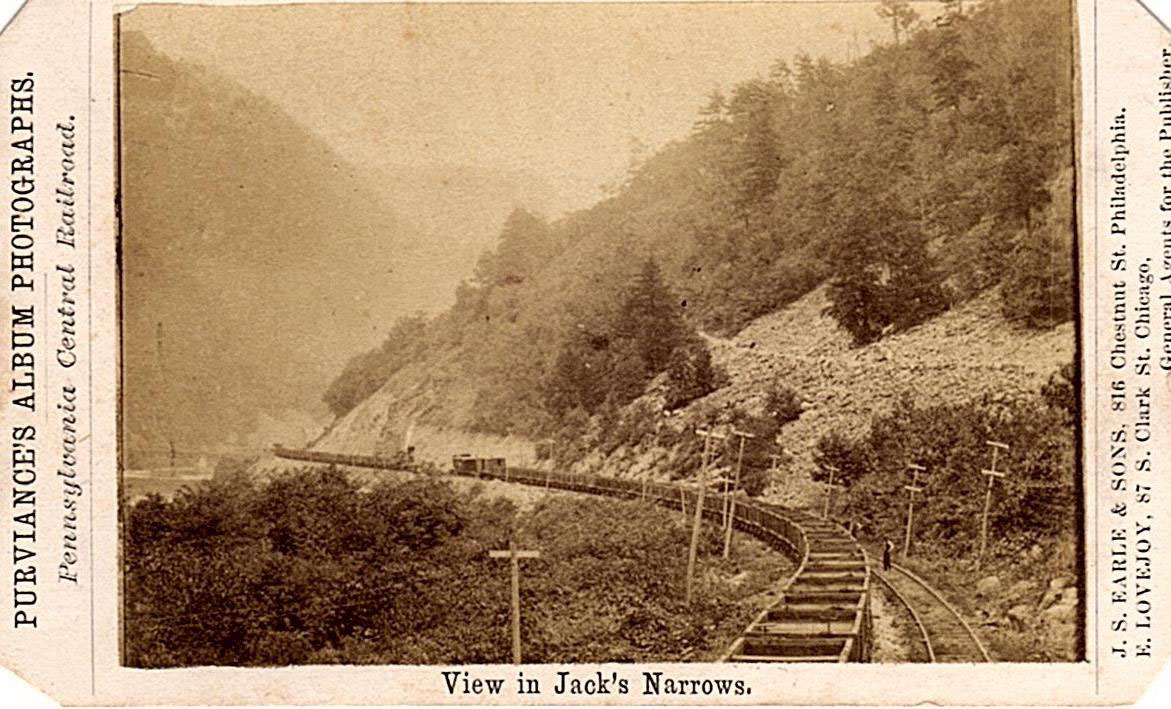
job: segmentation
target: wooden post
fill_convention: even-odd
[[[828,519],[830,511],[831,499],[834,489],[843,486],[834,484],[835,473],[840,472],[835,466],[827,466],[829,476],[823,506],[823,519]]]
[[[908,557],[911,543],[914,497],[916,493],[920,492],[924,489],[917,486],[919,473],[927,470],[922,466],[912,463],[907,466],[912,472],[913,477],[911,485],[905,487],[909,494],[909,498],[907,516],[904,545],[902,556],[904,559]]]
[[[709,459],[710,439],[715,438],[722,440],[727,437],[707,429],[697,429],[696,434],[704,437],[705,441],[704,449],[703,464],[700,474],[699,489],[695,506],[685,583],[685,605],[689,606],[693,595],[693,576],[697,555],[700,530],[707,479],[706,481]]]
[[[540,551],[522,551],[516,549],[514,539],[510,537],[508,550],[493,550],[488,552],[491,558],[506,558],[510,560],[511,572],[511,601],[512,621],[511,625],[513,664],[522,664],[520,624],[519,569],[519,559],[540,558]]]
[[[727,516],[725,521],[723,557],[728,558],[730,554],[730,547],[734,523],[736,495],[738,491],[741,476],[743,452],[746,438],[755,438],[754,434],[733,429],[733,434],[739,436],[740,442],[734,481],[728,506]]]
[[[1005,473],[997,470],[998,450],[1009,450],[1009,445],[993,441],[985,441],[992,449],[992,457],[991,468],[980,471],[987,477],[987,485],[982,517],[980,547],[975,569],[979,570],[986,551],[988,524],[993,486],[996,478],[1005,477]]]

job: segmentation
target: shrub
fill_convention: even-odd
[[[997,468],[1007,474],[996,482],[989,535],[1011,545],[1051,536],[1069,528],[1075,513],[1074,488],[1074,431],[1063,415],[1033,396],[1006,400],[987,397],[968,403],[918,407],[904,400],[892,412],[874,417],[868,436],[854,444],[829,437],[819,451],[824,460],[836,460],[843,471],[851,469],[855,460],[865,460],[865,471],[853,481],[847,494],[848,512],[872,535],[896,536],[904,521],[906,494],[903,486],[911,482],[906,465],[913,462],[927,467],[919,482],[925,489],[916,506],[916,538],[936,548],[939,553],[969,553],[977,542],[987,479],[980,472],[990,466],[989,439],[1010,445],[1009,451],[998,456]]]
[[[828,481],[829,468],[837,469],[834,475],[835,483],[848,487],[868,472],[867,452],[864,444],[853,441],[836,431],[824,435],[818,440],[813,456],[814,461],[818,468],[813,477],[818,481]]]
[[[1052,374],[1046,384],[1041,388],[1041,395],[1046,404],[1052,409],[1063,414],[1068,425],[1079,418],[1080,375],[1073,361],[1064,365],[1058,370]]]
[[[693,338],[684,345],[675,349],[670,357],[667,368],[666,408],[670,410],[678,408],[715,390],[721,377],[712,363],[710,351],[704,342],[697,338]]]
[[[767,393],[765,403],[765,413],[776,421],[778,429],[799,418],[803,410],[801,399],[797,393],[790,388],[780,384],[775,384]]]

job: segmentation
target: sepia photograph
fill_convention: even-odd
[[[1076,147],[1081,139],[1077,22],[1070,0],[844,0],[840,2],[177,5],[126,6],[115,18],[119,363],[118,392],[119,665],[132,668],[581,663],[1067,663],[1087,660]],[[688,679],[657,672],[639,677],[644,695],[690,694]],[[744,679],[734,679],[706,694],[745,695]]]

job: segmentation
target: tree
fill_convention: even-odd
[[[680,302],[667,287],[657,263],[654,259],[646,259],[634,279],[618,317],[616,331],[621,338],[628,340],[633,344],[633,350],[641,359],[646,371],[652,373],[664,371],[674,350],[685,340],[689,329],[682,317]]]
[[[727,99],[718,87],[709,92],[706,103],[699,111],[699,119],[695,125],[696,131],[701,132],[706,131],[726,122]]]
[[[831,249],[834,272],[828,291],[830,303],[826,310],[853,338],[856,344],[866,344],[880,338],[888,329],[904,329],[936,315],[948,307],[940,273],[935,266],[922,233],[918,233],[910,219],[894,205],[892,198],[880,199],[866,207],[860,207],[846,219],[847,232]]]
[[[888,19],[891,23],[893,37],[895,45],[900,44],[900,37],[908,32],[910,28],[918,19],[918,14],[910,7],[910,3],[906,0],[880,0],[879,7],[875,10],[881,18]]]
[[[719,375],[712,363],[710,352],[705,343],[697,337],[688,339],[685,345],[675,348],[667,367],[667,381],[666,408],[671,409],[680,407],[715,390],[719,380]]]
[[[964,18],[955,2],[950,2],[944,13],[936,21],[937,30],[928,37],[928,58],[931,71],[932,98],[937,111],[958,111],[966,100],[974,96],[977,85],[972,73],[979,67],[968,55],[964,46],[964,37],[958,29]]]
[[[486,286],[512,286],[527,282],[557,251],[557,242],[552,231],[544,220],[521,208],[516,208],[507,218],[501,232],[496,250],[482,255],[476,267],[475,277],[477,282]]]
[[[776,133],[773,126],[774,105],[778,99],[777,87],[769,82],[757,79],[738,84],[728,105],[728,113],[731,118],[734,150],[730,180],[733,190],[733,204],[735,212],[747,223],[750,216],[761,208],[777,189],[777,181],[783,167]]]
[[[828,481],[830,468],[834,469],[834,483],[848,487],[869,472],[867,457],[863,444],[852,441],[835,430],[822,436],[817,442],[813,457],[817,469],[812,478],[817,481]]]

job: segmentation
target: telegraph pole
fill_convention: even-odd
[[[825,467],[829,475],[824,501],[823,511],[822,515],[823,519],[828,519],[829,515],[832,496],[835,488],[845,487],[839,484],[835,485],[834,480],[835,474],[841,471],[834,466],[830,465]]]
[[[926,470],[923,466],[911,463],[906,467],[912,471],[912,483],[904,488],[909,492],[909,498],[907,514],[903,554],[901,555],[904,559],[908,557],[911,542],[913,518],[913,513],[914,497],[916,493],[924,491],[922,487],[918,487],[918,475]]]
[[[707,480],[707,471],[709,463],[710,442],[713,437],[719,440],[725,440],[726,436],[709,429],[697,429],[696,434],[705,438],[703,462],[703,466],[700,474],[699,489],[696,502],[690,543],[685,585],[685,605],[689,606],[693,595],[693,574],[697,555],[700,530]]]
[[[992,448],[992,457],[991,468],[980,471],[987,477],[987,485],[982,517],[980,549],[975,569],[979,569],[986,551],[988,524],[993,487],[996,478],[1005,477],[1005,473],[997,470],[998,451],[1003,450],[1007,452],[1010,447],[1006,444],[990,440],[985,443]]]
[[[720,526],[721,534],[726,525],[728,517],[728,494],[729,485],[733,479],[722,476],[708,481],[709,486],[714,489],[718,487],[720,494]]]
[[[728,558],[730,554],[730,549],[734,520],[736,495],[738,491],[741,477],[743,453],[746,439],[756,437],[753,433],[733,429],[732,433],[739,437],[739,448],[734,480],[730,498],[727,503],[727,512],[725,520],[725,534],[723,552],[723,557]]]
[[[519,567],[519,559],[540,558],[540,551],[516,550],[514,538],[510,536],[508,550],[489,550],[489,558],[506,558],[510,560],[511,574],[512,644],[513,664],[522,664],[520,624]]]

